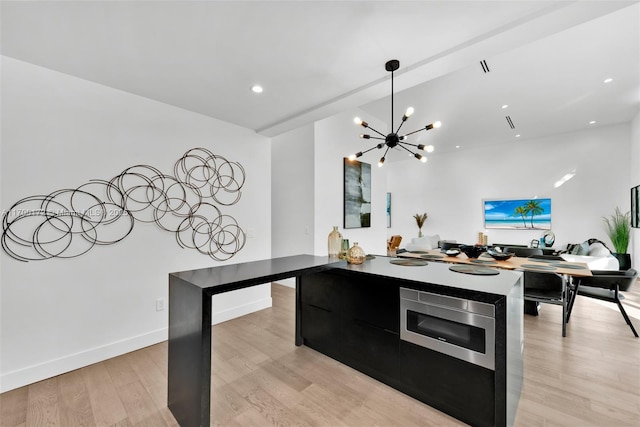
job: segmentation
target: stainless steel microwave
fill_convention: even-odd
[[[495,371],[495,307],[490,304],[404,288],[400,288],[400,315],[401,323],[400,336],[403,340]]]

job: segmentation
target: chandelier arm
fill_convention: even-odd
[[[407,148],[402,145],[407,143],[402,142],[398,144],[397,147],[401,148],[413,155],[415,156],[416,153],[413,152]],[[409,145],[411,145],[410,143]]]
[[[362,154],[365,154],[377,148],[382,148],[377,145],[375,146],[373,146],[373,147],[362,152]]]
[[[387,154],[390,148],[390,147],[387,146],[387,147],[383,156],[384,157],[386,157]]]
[[[386,140],[386,138],[378,137],[369,136],[371,137],[367,138],[368,139],[384,140]]]
[[[405,118],[404,121],[403,119],[395,132],[397,134],[398,134],[401,128],[406,120]]]
[[[404,144],[417,148],[419,148],[419,146],[420,145],[411,143],[403,141],[402,141],[398,143],[400,144],[398,145],[403,144]]]
[[[417,130],[410,132],[404,135],[405,137],[416,133],[422,131],[426,130],[426,128],[424,127],[422,128],[421,128]]]
[[[383,139],[387,136],[383,134],[370,126],[367,126],[367,128],[378,134],[382,137],[384,137],[381,139]]]

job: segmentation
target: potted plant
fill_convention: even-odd
[[[614,214],[608,217],[603,217],[607,234],[613,245],[615,252],[613,255],[618,259],[620,266],[620,270],[628,270],[631,266],[630,254],[627,253],[627,250],[630,238],[630,212],[622,213],[619,207],[616,207]]]
[[[428,216],[426,212],[422,214],[416,214],[413,216],[416,221],[419,231],[418,237],[423,237],[421,229]]]

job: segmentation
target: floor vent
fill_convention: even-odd
[[[509,117],[511,116],[506,116],[506,119],[511,129],[515,129],[515,126],[511,118]]]
[[[490,70],[486,61],[487,60],[481,60],[480,63],[482,67],[484,73],[486,73],[490,72]]]

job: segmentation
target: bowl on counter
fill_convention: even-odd
[[[440,251],[447,256],[454,257],[455,257],[461,253],[461,251],[457,248],[449,248],[451,249],[447,249]]]
[[[505,261],[509,259],[513,256],[515,255],[515,253],[509,252],[503,252],[490,249],[491,250],[487,250],[487,254],[494,258],[496,260],[501,261]]]
[[[483,253],[487,251],[487,247],[486,246],[476,245],[461,245],[459,248],[467,257],[473,259],[477,258]]]

